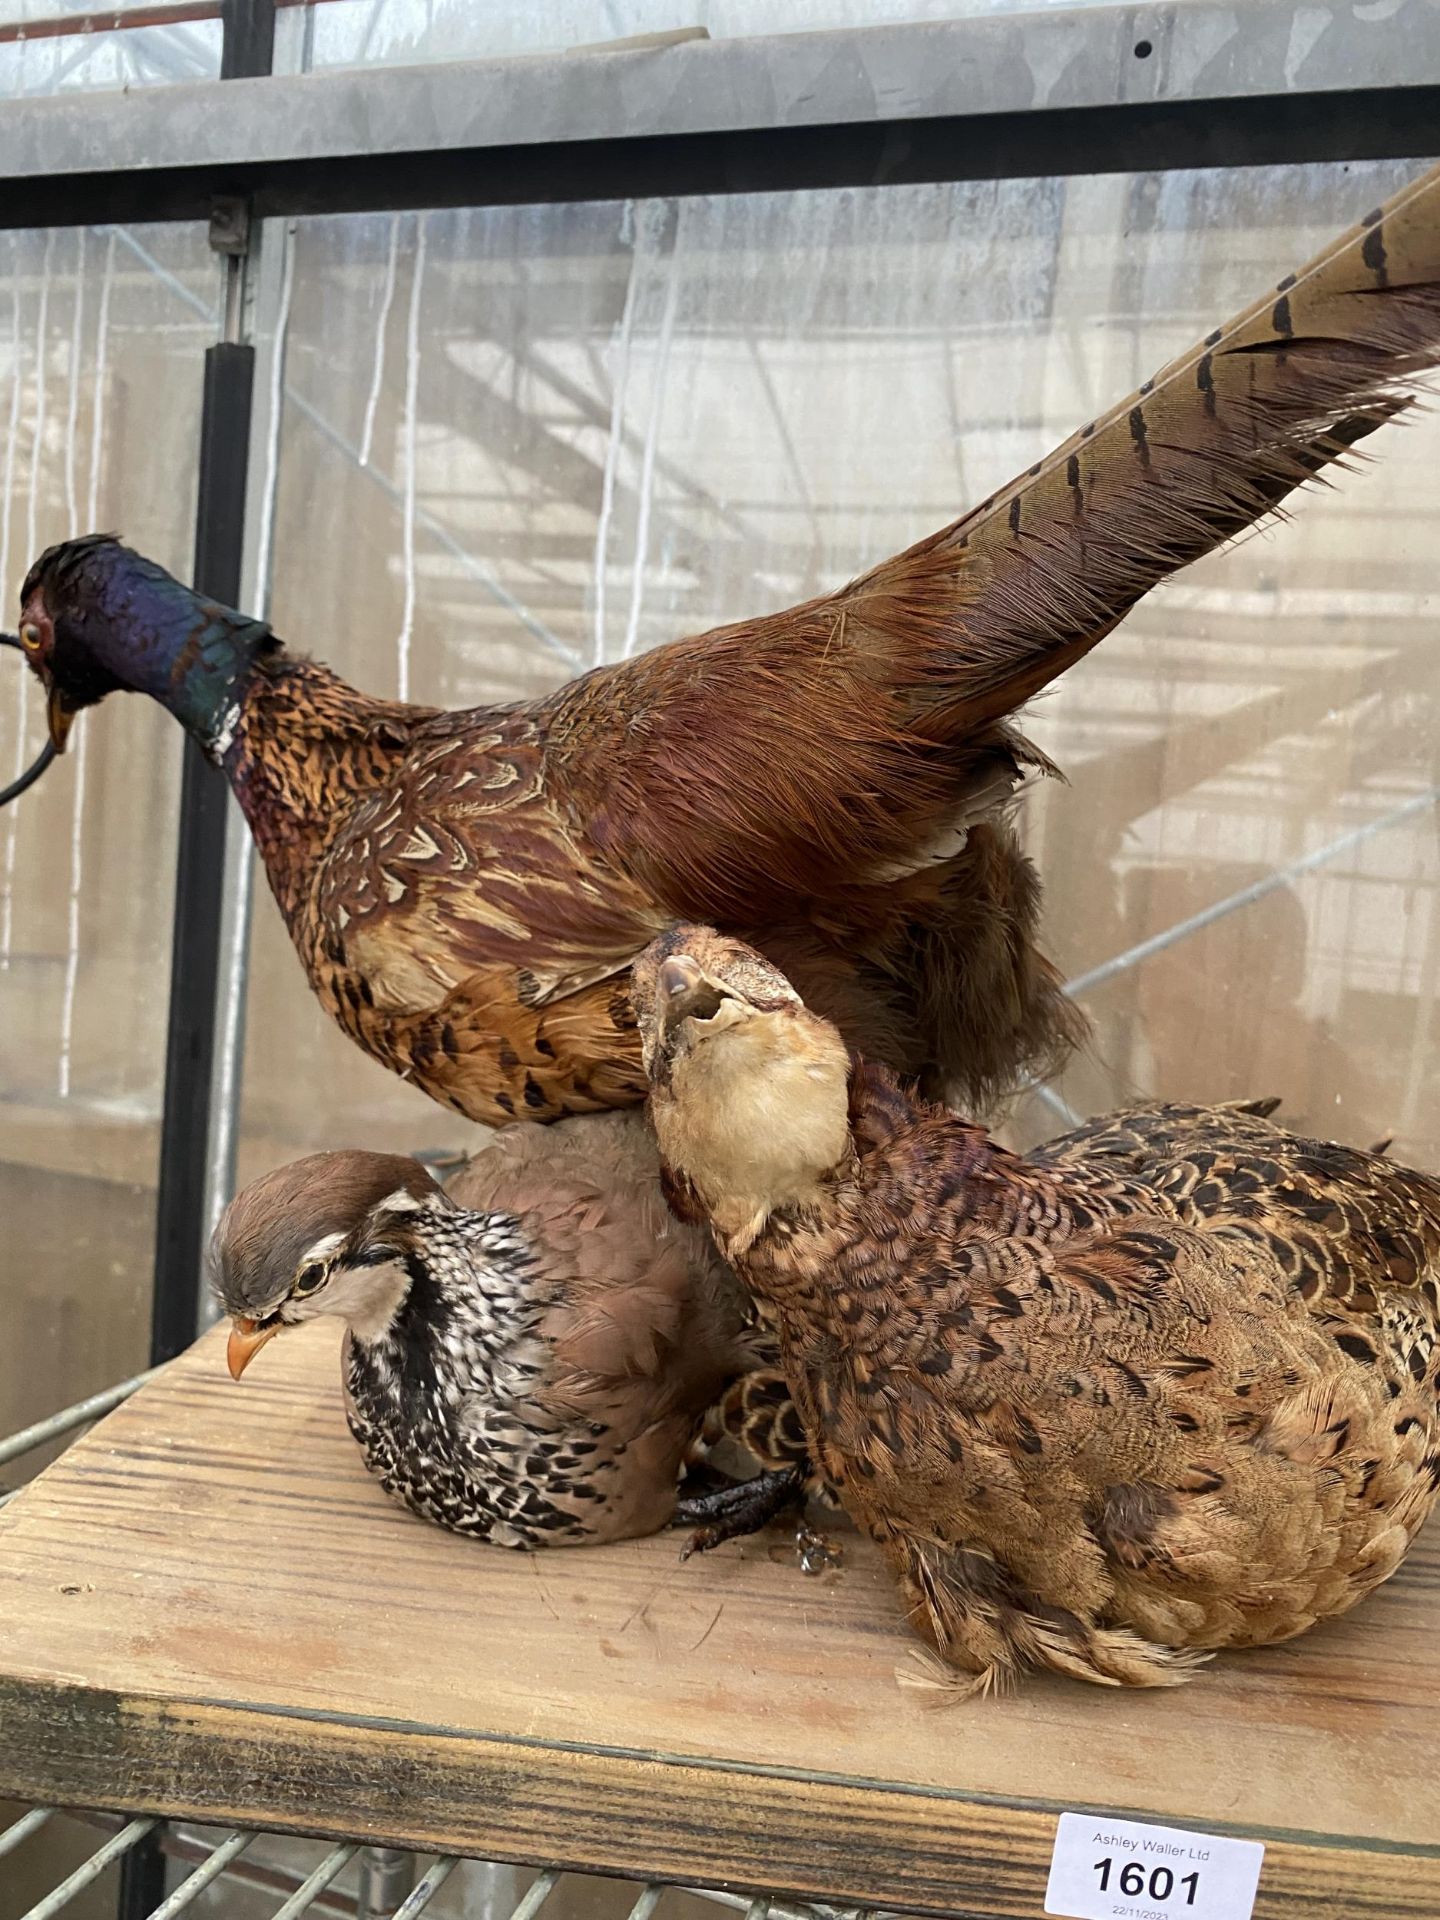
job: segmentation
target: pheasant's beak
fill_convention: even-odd
[[[279,1331],[279,1324],[259,1325],[252,1319],[237,1315],[233,1319],[227,1346],[227,1364],[231,1377],[238,1381],[255,1354]]]
[[[62,753],[65,749],[70,731],[77,712],[68,705],[60,689],[52,684],[48,690],[47,717],[50,739],[56,753]]]

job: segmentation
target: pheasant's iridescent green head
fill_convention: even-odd
[[[266,626],[196,594],[156,565],[108,536],[92,535],[52,547],[33,565],[21,591],[20,644],[46,691],[50,736],[57,751],[63,750],[76,713],[118,690],[145,691],[168,708],[215,759],[224,754],[240,687],[256,654],[274,644]]]

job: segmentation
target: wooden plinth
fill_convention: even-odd
[[[1284,1648],[1227,1657],[1175,1692],[1113,1693],[1042,1679],[1010,1698],[934,1708],[893,1679],[910,1641],[882,1568],[853,1538],[842,1570],[807,1579],[776,1537],[681,1565],[674,1535],[612,1548],[524,1556],[455,1539],[408,1516],[368,1480],[342,1422],[335,1327],[325,1322],[274,1341],[235,1386],[214,1333],[82,1440],[0,1514],[0,1797],[148,1811],[625,1874],[947,1913],[1038,1917],[1058,1811],[1083,1808],[1259,1837],[1267,1844],[1257,1915],[1440,1915],[1440,1529],[1358,1613]]]

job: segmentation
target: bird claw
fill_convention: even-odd
[[[695,1527],[680,1556],[683,1562],[695,1554],[707,1552],[731,1539],[741,1538],[761,1530],[786,1509],[803,1501],[805,1476],[799,1467],[763,1473],[751,1480],[728,1483],[710,1491],[678,1500],[672,1525]]]
[[[697,1553],[706,1553],[723,1543],[729,1536],[719,1526],[704,1526],[694,1530],[682,1548],[679,1557],[680,1561],[684,1563]]]

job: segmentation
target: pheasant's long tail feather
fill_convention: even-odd
[[[1440,172],[1438,167],[1414,183],[1095,422],[1086,425],[1036,467],[946,530],[868,576],[873,592],[914,596],[914,616],[933,626],[931,586],[954,597],[948,620],[959,670],[952,692],[931,710],[924,727],[942,737],[1008,713],[1097,644],[1151,586],[1249,527],[1374,430],[1413,404],[1415,377],[1440,362]]]

